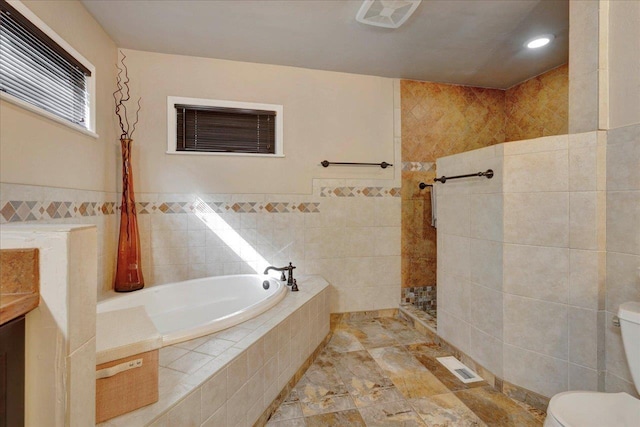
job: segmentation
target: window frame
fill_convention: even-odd
[[[185,97],[171,96],[167,96],[167,149],[166,154],[178,155],[213,156],[232,156],[255,157],[278,158],[285,157],[284,152],[283,123],[283,105],[232,101]],[[207,107],[216,107],[257,110],[268,110],[276,112],[275,135],[275,154],[244,153],[240,152],[216,152],[194,151],[177,151],[177,123],[176,104],[180,104]]]
[[[84,127],[55,114],[5,92],[0,91],[0,99],[8,102],[31,112],[39,115],[96,139],[100,136],[96,132],[96,71],[95,66],[76,50],[21,2],[17,0],[6,0],[9,5],[15,9],[41,31],[55,42],[71,56],[83,65],[91,72],[91,76],[85,76],[89,102],[87,110],[87,127]]]

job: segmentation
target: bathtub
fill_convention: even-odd
[[[287,289],[285,283],[265,275],[245,275],[217,276],[155,286],[126,294],[116,294],[98,303],[97,308],[98,313],[134,307],[143,306],[152,321],[162,336],[163,347],[169,345],[207,335],[231,327],[256,316],[271,308],[285,297]]]

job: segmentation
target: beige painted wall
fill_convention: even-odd
[[[141,118],[134,144],[134,163],[136,171],[136,187],[138,191],[158,193],[311,193],[312,178],[337,178],[394,179],[394,168],[356,167],[320,167],[320,161],[381,162],[400,163],[394,156],[393,123],[393,79],[288,67],[125,50],[135,96],[142,96]],[[176,155],[167,155],[167,96],[178,96],[276,104],[284,105],[284,158]]]
[[[609,8],[608,61],[609,71],[609,128],[613,129],[632,124],[640,123],[640,8],[640,2],[634,0],[628,1],[609,1]]]
[[[96,129],[101,138],[96,139],[4,101],[0,101],[0,182],[50,186],[89,190],[112,191],[116,190],[116,160],[119,156],[111,103],[111,95],[115,82],[114,66],[116,58],[116,45],[79,1],[52,2],[24,1],[25,5],[96,67],[96,90],[97,104]]]

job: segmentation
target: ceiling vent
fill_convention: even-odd
[[[356,20],[361,23],[374,26],[389,28],[398,28],[409,18],[419,5],[422,0],[364,0],[364,1],[356,16]]]

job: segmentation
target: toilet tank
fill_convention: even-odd
[[[627,360],[636,389],[640,394],[640,303],[636,302],[627,302],[620,305],[618,312],[622,334],[623,343]]]

